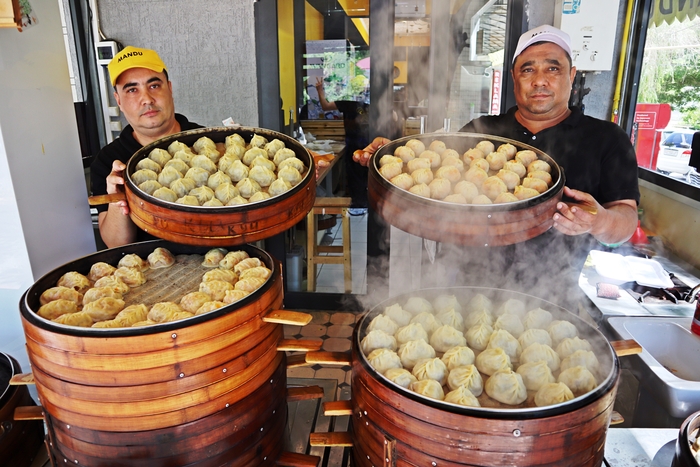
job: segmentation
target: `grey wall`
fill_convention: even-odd
[[[119,41],[125,46],[130,45],[155,49],[166,63],[173,86],[176,111],[185,115],[191,120],[206,126],[220,126],[223,119],[231,117],[237,122],[247,126],[258,126],[258,114],[253,1],[195,0],[97,0],[101,30],[106,38]]]

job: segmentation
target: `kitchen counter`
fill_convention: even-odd
[[[675,446],[679,431],[678,429],[616,428],[610,428],[607,433],[604,458],[608,466],[613,467],[670,467],[675,453]]]

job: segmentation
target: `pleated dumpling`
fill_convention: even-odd
[[[114,276],[106,276],[99,279],[94,283],[94,287],[110,287],[123,295],[129,292],[130,289],[128,285],[126,284],[120,279]]]
[[[258,277],[246,276],[235,283],[234,287],[235,290],[241,290],[246,291],[251,293],[259,288],[266,282],[266,278]]]
[[[225,269],[232,269],[240,262],[250,257],[246,251],[242,250],[238,250],[226,253],[225,252],[225,256],[218,262],[218,266]]]
[[[197,155],[192,158],[190,165],[193,168],[200,168],[208,172],[209,176],[218,170],[215,163],[211,159],[205,155]]]
[[[159,148],[155,148],[149,153],[148,158],[159,164],[162,168],[172,158],[171,154],[167,151],[163,149]]]
[[[523,403],[527,398],[527,390],[521,376],[510,369],[504,369],[494,373],[485,381],[484,388],[487,394],[492,398],[504,404],[511,405],[517,405]]]
[[[149,264],[150,268],[155,269],[163,268],[167,268],[171,266],[175,263],[175,257],[170,251],[165,248],[161,247],[156,247],[153,252],[148,255],[147,260]]]
[[[246,269],[240,273],[240,280],[248,277],[256,277],[264,279],[268,279],[272,274],[271,270],[265,266],[259,266]]]
[[[481,293],[477,293],[469,300],[466,307],[466,311],[470,313],[485,311],[490,315],[492,314],[493,310],[493,301]]]
[[[428,334],[420,323],[409,323],[395,331],[395,336],[397,340],[397,344],[400,345],[413,340],[422,339],[428,342]],[[389,320],[391,318],[385,317]],[[384,316],[383,314],[378,316]]]
[[[124,326],[121,327],[129,327],[135,323],[147,319],[147,315],[149,310],[145,304],[135,304],[126,307],[118,313],[114,319],[118,321]]]
[[[420,313],[424,312],[433,313],[433,305],[426,299],[422,297],[410,297],[403,306],[403,309],[413,314],[414,316]]]
[[[425,329],[429,336],[438,328],[441,326],[441,323],[437,320],[432,312],[427,311],[423,311],[411,318],[410,323],[416,323],[421,325]]]
[[[238,182],[248,177],[249,169],[242,161],[238,160],[232,163],[224,172],[231,178],[232,182]]]
[[[103,297],[89,303],[84,306],[82,311],[90,315],[94,322],[112,319],[121,311],[125,308],[125,303],[122,299],[111,297]]]
[[[592,351],[592,346],[586,339],[582,339],[578,337],[569,337],[561,340],[555,349],[559,356],[563,359],[568,357],[576,351],[581,350]]]
[[[367,357],[369,364],[378,372],[383,374],[385,372],[389,369],[396,368],[401,368],[401,361],[398,355],[392,350],[384,348],[379,348],[372,351]]]
[[[169,145],[167,149],[169,153],[169,154],[173,155],[178,151],[191,151],[191,150],[186,144],[176,140]]]
[[[406,311],[397,303],[390,306],[384,308],[384,315],[388,316],[394,320],[400,327],[408,324],[413,317],[411,313]]]
[[[302,161],[296,157],[290,157],[281,161],[277,166],[278,170],[282,169],[289,166],[294,168],[301,174],[303,174],[306,168],[306,167]]]
[[[473,364],[475,360],[475,354],[468,346],[455,346],[445,351],[441,358],[448,370],[451,370],[458,367],[468,366]]]
[[[486,349],[489,339],[493,332],[493,328],[489,324],[480,323],[482,324],[477,324],[469,328],[466,333],[467,342],[470,348],[479,351]]]
[[[275,165],[278,166],[284,161],[291,158],[295,158],[296,156],[295,152],[289,148],[283,148],[275,152],[272,158]]]
[[[224,206],[224,204],[216,198],[213,198],[209,200],[202,204],[202,206],[207,207],[220,207]]]
[[[540,388],[535,395],[534,400],[536,406],[540,407],[562,403],[574,398],[574,395],[570,389],[563,383],[560,382],[556,383],[547,383]]]
[[[504,329],[495,330],[490,337],[487,345],[487,349],[492,348],[502,348],[507,354],[512,362],[520,360],[519,359],[522,349],[518,340],[514,336]]]
[[[221,164],[223,157],[231,157],[238,160],[241,160],[246,151],[245,146],[237,144],[233,144],[226,147],[224,155],[219,161],[219,164]]]
[[[407,369],[412,370],[418,360],[426,358],[434,358],[436,355],[435,349],[422,339],[419,339],[407,342],[399,347],[397,352],[401,360],[403,367]]]
[[[462,332],[452,326],[444,325],[434,331],[430,337],[429,342],[434,349],[439,352],[445,352],[451,348],[457,346],[465,346],[467,343]]]
[[[276,138],[265,144],[263,148],[267,151],[269,157],[271,158],[281,149],[285,147],[285,143],[280,140]]]
[[[180,160],[188,164],[188,167],[192,159],[195,155],[188,147],[188,150],[179,150],[173,154],[173,159],[176,160]]]
[[[512,363],[507,353],[502,348],[489,348],[491,349],[486,349],[477,355],[475,361],[475,365],[480,372],[487,375],[491,375],[500,370],[512,369]]]
[[[55,299],[41,306],[37,312],[38,315],[49,320],[53,320],[65,314],[78,312],[78,305],[75,301],[67,299]]]
[[[583,394],[593,390],[598,385],[595,376],[586,368],[582,366],[575,366],[565,370],[560,373],[557,381],[566,385],[574,394]]]
[[[560,357],[552,348],[546,345],[537,343],[533,343],[521,352],[520,361],[521,364],[530,362],[541,361],[545,361],[553,372],[558,370],[560,366]]]
[[[302,176],[300,172],[294,167],[290,165],[285,165],[278,170],[277,177],[285,180],[293,186],[295,186],[301,182]]]
[[[241,194],[236,187],[231,183],[223,183],[218,185],[214,192],[216,199],[217,199],[224,204],[228,203],[232,199]]]
[[[61,276],[57,282],[56,286],[62,286],[67,287],[84,294],[91,286],[90,280],[84,275],[75,271],[70,271]]]
[[[177,194],[171,189],[167,187],[161,187],[152,193],[152,196],[161,200],[171,202],[175,202],[179,198]]]
[[[207,294],[199,291],[194,291],[196,292],[191,292],[183,296],[180,300],[179,304],[182,309],[189,312],[194,313],[205,303],[211,301],[211,297]]]
[[[517,338],[523,333],[525,329],[521,319],[515,314],[507,313],[503,313],[495,321],[493,326],[495,330],[506,330],[516,338]]]
[[[135,268],[141,271],[145,271],[149,269],[149,263],[138,255],[133,253],[131,254],[127,254],[120,259],[118,263],[118,268],[125,267],[130,267]]]
[[[216,164],[220,158],[221,157],[221,153],[218,149],[214,148],[207,147],[202,150],[202,151],[197,154],[203,156],[204,156],[210,159],[212,163]]]
[[[474,311],[468,314],[465,319],[464,322],[465,327],[468,329],[478,324],[484,324],[493,327],[493,318],[490,312],[486,310],[482,310],[480,311]]]
[[[211,280],[209,281],[201,282],[199,286],[199,291],[207,294],[214,300],[218,301],[222,301],[225,295],[226,291],[234,289],[234,286],[230,282],[221,280]]]
[[[371,331],[375,329],[380,329],[385,332],[389,334],[394,335],[399,328],[398,324],[392,319],[385,315],[381,314],[374,317],[370,322],[367,328],[368,331]]]
[[[264,137],[260,135],[256,134],[251,138],[250,143],[249,143],[251,147],[262,148],[268,143],[268,140]]]
[[[225,144],[226,148],[227,148],[235,144],[244,147],[246,146],[246,143],[244,139],[240,134],[235,133],[230,135],[226,136],[225,140]]]
[[[258,157],[269,158],[267,152],[263,149],[255,147],[251,147],[251,149],[247,150],[243,156],[241,160],[246,166],[250,166],[251,163]]]
[[[227,291],[224,297],[223,302],[226,304],[230,304],[238,301],[244,298],[250,294],[250,292],[235,289]]]
[[[158,175],[157,181],[163,186],[170,186],[172,182],[178,179],[183,178],[183,174],[174,167],[172,166],[168,166],[163,169]]]
[[[551,323],[553,319],[552,314],[548,311],[541,308],[536,308],[531,310],[526,313],[524,321],[524,325],[526,329],[533,329],[533,328],[546,330]]]
[[[236,187],[239,191],[241,196],[245,198],[250,198],[254,194],[261,191],[261,186],[255,181],[248,177],[247,177],[237,182]]]
[[[184,312],[184,310],[177,304],[173,302],[158,302],[152,306],[147,315],[147,319],[159,323],[170,321],[176,314]]]
[[[180,159],[172,159],[166,163],[164,168],[171,167],[178,171],[183,177],[187,171],[190,167],[188,163]]]
[[[242,276],[245,270],[256,267],[264,266],[264,264],[259,258],[253,257],[248,257],[241,260],[233,266],[233,270],[240,276]]]
[[[552,342],[551,337],[547,331],[543,329],[531,328],[524,331],[518,338],[521,345],[522,349],[525,349],[534,343],[538,343],[550,346],[551,348]]]
[[[273,161],[261,156],[258,156],[251,162],[249,167],[252,171],[253,168],[258,166],[266,168],[274,172],[277,168]]]
[[[87,290],[83,297],[83,306],[95,301],[101,298],[106,297],[111,297],[121,299],[123,295],[111,287],[94,287]]]
[[[192,190],[197,186],[195,181],[191,178],[181,178],[174,181],[170,184],[170,189],[176,194],[179,199],[185,196]]]
[[[425,379],[411,383],[409,389],[416,393],[433,399],[440,400],[444,400],[444,391],[440,383],[437,381],[429,379]]]
[[[391,335],[381,330],[377,329],[367,333],[361,342],[361,347],[364,354],[369,355],[374,350],[380,348],[384,348],[396,351],[397,347],[396,339]]]
[[[146,193],[150,195],[152,195],[157,189],[162,188],[162,186],[158,181],[154,180],[147,180],[142,183],[138,185],[139,189]]]
[[[446,402],[457,404],[463,406],[476,407],[480,407],[480,403],[473,393],[467,388],[462,385],[446,394],[444,400]]]
[[[185,174],[185,178],[188,178],[194,181],[196,187],[204,186],[207,182],[211,173],[205,169],[201,167],[195,167],[190,168]]]
[[[391,368],[385,371],[384,376],[391,381],[398,385],[408,389],[411,383],[416,382],[418,379],[407,370],[403,368]]]
[[[158,174],[162,169],[161,165],[149,158],[144,158],[137,163],[135,167],[137,171],[143,169],[147,169],[152,171]]]
[[[212,248],[205,253],[203,262],[201,264],[202,266],[210,268],[211,267],[218,267],[221,260],[227,255],[228,251],[223,248]]]
[[[436,313],[436,319],[444,325],[448,325],[452,327],[461,332],[464,331],[464,320],[460,312],[452,308]]]
[[[189,196],[195,197],[198,205],[202,205],[208,201],[209,201],[215,197],[214,190],[205,185],[203,186],[197,187],[189,192]]]
[[[551,322],[547,329],[552,339],[554,345],[557,346],[563,339],[577,337],[578,333],[577,327],[568,321],[562,320],[556,320]]]
[[[544,384],[556,382],[551,370],[545,361],[541,360],[522,364],[515,370],[522,378],[527,389],[531,391],[538,391]]]
[[[81,305],[83,300],[83,294],[71,288],[63,286],[58,286],[47,289],[40,295],[40,305],[44,305],[52,301],[61,299],[74,301],[77,305]]]
[[[91,327],[94,322],[91,316],[85,311],[79,312],[64,314],[56,318],[52,321],[57,323],[67,325],[81,327]]]
[[[226,306],[226,303],[219,301],[209,301],[204,303],[196,310],[194,314],[197,315],[205,314],[223,307]]]
[[[221,280],[234,284],[238,279],[238,275],[234,271],[226,269],[220,268],[215,268],[208,271],[204,274],[202,278],[202,282],[217,280]]]
[[[120,267],[116,269],[113,275],[114,276],[119,279],[131,288],[141,286],[148,280],[142,271],[136,268],[128,267]]]
[[[215,191],[219,186],[226,184],[231,184],[232,182],[231,177],[221,171],[217,171],[209,177],[207,181],[207,185],[206,186]]]
[[[255,181],[262,187],[268,187],[277,178],[274,172],[268,168],[262,165],[258,165],[251,168],[249,172],[249,178]]]
[[[292,188],[291,184],[285,180],[277,178],[270,185],[268,189],[268,193],[272,196],[280,195]]]
[[[592,373],[597,373],[600,365],[595,353],[589,350],[577,350],[561,361],[560,369],[562,372],[574,366],[582,366],[588,369]]]
[[[436,357],[432,358],[419,359],[412,369],[412,373],[419,381],[427,379],[432,379],[438,381],[442,385],[446,384],[448,371],[445,365],[440,358]]]
[[[471,364],[469,365],[457,367],[449,371],[447,382],[448,387],[452,390],[462,387],[468,388],[473,395],[478,396],[483,392],[483,380],[478,370],[475,365]]]
[[[271,198],[270,194],[264,191],[259,191],[255,193],[247,200],[251,203],[261,201]]]

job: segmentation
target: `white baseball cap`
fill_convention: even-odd
[[[516,58],[527,48],[532,45],[539,42],[550,42],[558,45],[567,53],[569,57],[572,57],[571,40],[569,35],[563,31],[550,25],[542,25],[526,32],[520,36],[513,58],[513,64]]]

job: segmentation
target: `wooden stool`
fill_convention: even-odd
[[[307,291],[315,291],[316,285],[316,264],[344,264],[344,284],[346,293],[351,293],[352,289],[351,254],[350,220],[348,210],[351,204],[351,197],[322,197],[316,198],[314,206],[307,216]],[[340,214],[342,219],[342,232],[343,242],[342,246],[326,246],[317,244],[317,236],[318,228],[315,216],[321,214]],[[320,253],[332,253],[336,255],[321,256]]]

